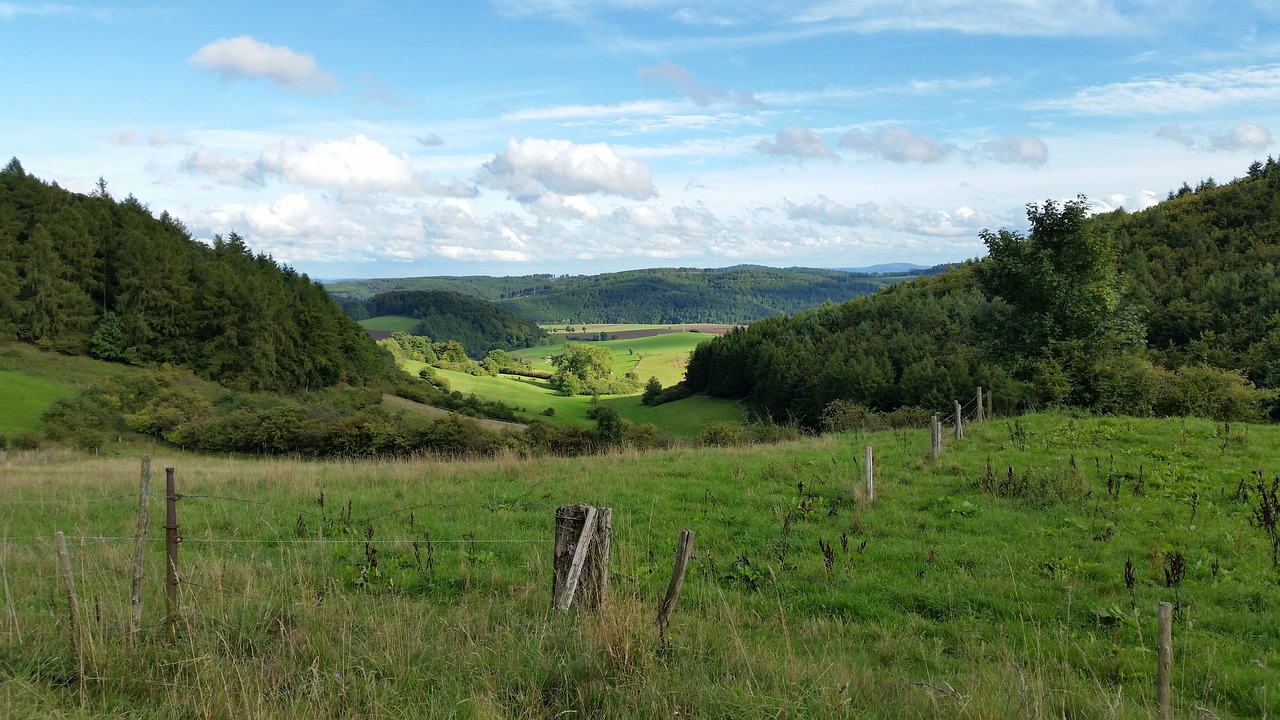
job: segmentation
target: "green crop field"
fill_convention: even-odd
[[[165,639],[163,493],[153,484],[141,631],[127,639],[139,460],[11,454],[0,470],[4,603],[0,617],[0,717],[507,718],[1154,718],[1158,602],[1174,603],[1172,713],[1173,718],[1259,718],[1280,716],[1280,603],[1274,471],[1280,428],[1189,420],[1141,420],[1045,414],[973,425],[933,460],[925,430],[817,437],[771,446],[619,453],[573,459],[510,457],[461,462],[426,460],[338,462],[204,458],[165,452],[152,466],[176,468],[181,545],[174,640]],[[608,604],[604,611],[550,609],[554,509],[577,501],[613,508]],[[654,617],[670,579],[677,532],[694,531],[694,557],[667,630],[660,636]],[[67,596],[50,539],[65,530],[81,609],[77,655],[72,655]],[[875,447],[875,501],[870,503],[863,485],[863,447]]]
[[[414,317],[388,315],[368,318],[358,323],[367,329],[394,332],[414,333],[422,321]]]

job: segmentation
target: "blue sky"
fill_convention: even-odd
[[[85,193],[101,175],[115,196],[134,195],[154,211],[176,214],[199,239],[236,230],[254,248],[317,278],[466,274],[587,273],[660,266],[722,267],[741,263],[848,268],[898,260],[929,264],[982,256],[981,228],[1024,228],[1026,203],[1084,195],[1099,209],[1145,209],[1185,182],[1239,177],[1252,161],[1280,151],[1280,4],[1270,0],[494,0],[399,2],[347,0],[157,4],[0,1],[0,155],[19,158],[29,173]]]

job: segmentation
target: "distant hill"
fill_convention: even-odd
[[[828,301],[837,302],[872,293],[902,278],[885,278],[836,270],[805,268],[775,268],[745,265],[721,269],[665,268],[630,271],[589,276],[555,276],[547,274],[512,277],[431,277],[365,280],[328,284],[327,289],[354,317],[360,318],[357,302],[388,291],[411,290],[446,290],[488,300],[535,323],[643,323],[666,324],[705,323],[739,324],[783,313],[795,313]]]
[[[16,339],[63,353],[136,364],[180,364],[209,379],[237,389],[287,391],[319,388],[386,377],[391,370],[364,330],[342,313],[321,285],[260,253],[255,254],[237,234],[215,238],[212,248],[193,239],[179,220],[164,213],[157,219],[136,199],[113,200],[103,182],[93,195],[76,194],[27,174],[15,158],[0,173],[0,340]]]
[[[925,269],[927,267],[911,263],[900,262],[898,263],[886,263],[863,267],[835,268],[846,272],[868,274],[896,274],[907,273],[912,271]]]
[[[363,313],[370,317],[383,316],[401,316],[417,319],[416,325],[409,330],[413,334],[426,336],[436,341],[454,340],[460,343],[472,358],[481,358],[492,349],[508,350],[538,345],[546,339],[546,333],[535,324],[493,303],[460,293],[448,291],[398,291],[380,294],[364,301],[344,301],[344,307],[349,312]]]
[[[1166,201],[1139,213],[1120,211],[1089,217],[1084,202],[1032,205],[1029,214],[1033,231],[1026,236],[1006,231],[984,234],[989,256],[931,277],[905,282],[873,296],[758,322],[699,346],[688,366],[686,389],[719,397],[747,399],[761,414],[817,427],[856,406],[885,413],[909,406],[949,414],[957,402],[970,402],[977,386],[996,390],[997,409],[1010,410],[1023,406],[1069,405],[1107,413],[1203,416],[1226,421],[1280,415],[1280,162],[1251,164],[1246,176],[1221,186],[1210,180],[1172,192]]]

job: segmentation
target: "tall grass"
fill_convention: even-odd
[[[183,579],[177,644],[164,641],[161,543],[148,545],[147,618],[142,638],[126,641],[130,540],[72,547],[89,634],[83,679],[69,654],[65,602],[49,540],[54,529],[80,536],[128,537],[135,519],[138,460],[12,455],[0,471],[0,549],[6,592],[0,639],[0,717],[587,717],[1146,718],[1154,709],[1156,602],[1176,598],[1175,717],[1264,717],[1280,713],[1278,579],[1264,532],[1251,522],[1253,470],[1269,475],[1280,437],[1277,427],[1042,416],[974,426],[934,462],[925,431],[811,438],[785,445],[534,460],[303,462],[160,456],[152,465],[177,467]],[[553,509],[579,500],[615,509],[610,604],[604,613],[550,611]],[[677,532],[686,526],[697,533],[693,563],[664,645],[657,636],[656,609],[670,574]],[[872,506],[861,497],[862,448],[877,448],[877,500]],[[1178,588],[1166,586],[1165,570],[1174,551],[1186,558],[1187,571]],[[160,536],[161,498],[153,498],[152,537]],[[991,476],[1014,477],[1013,493],[987,482]],[[1126,559],[1135,567],[1132,591],[1123,580]],[[366,544],[377,549],[377,573],[371,569]],[[832,547],[830,565],[818,541]]]

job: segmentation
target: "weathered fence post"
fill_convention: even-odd
[[[589,559],[586,591],[588,604],[602,612],[607,609],[608,599],[608,562],[610,549],[612,528],[612,509],[607,507],[598,509],[594,539],[590,550],[591,554]]]
[[[174,467],[166,468],[166,546],[167,550],[166,597],[166,614],[167,636],[169,642],[176,642],[176,625],[179,611],[178,596],[178,547],[179,541],[176,503],[178,498],[175,488]]]
[[[976,398],[975,414],[974,418],[976,422],[980,422],[984,420],[984,403],[983,390],[981,386],[977,387]]]
[[[571,607],[580,587],[590,606],[601,608],[607,604],[608,558],[611,534],[611,509],[579,504],[557,508],[556,515],[553,566],[553,608],[565,612]]]
[[[135,637],[140,631],[143,613],[144,547],[149,528],[149,505],[151,474],[151,455],[144,455],[142,462],[139,496],[139,506],[135,537],[135,544],[133,560],[133,577],[129,633],[130,637]]]
[[[1172,621],[1172,604],[1167,602],[1160,602],[1158,606],[1158,638],[1157,642],[1158,666],[1157,715],[1162,720],[1169,720],[1171,715],[1172,641],[1171,637]]]
[[[82,646],[80,634],[81,630],[80,612],[73,574],[63,532],[58,531],[54,534],[60,569],[68,595],[69,625],[70,648],[77,667],[77,680],[83,677],[83,665]]]
[[[870,504],[874,502],[874,460],[873,449],[870,445],[865,448],[865,467],[866,497],[867,503]]]
[[[694,534],[692,530],[685,529],[680,531],[673,574],[666,593],[659,607],[658,616],[658,625],[661,639],[665,644],[665,631],[669,622],[670,615],[678,599],[691,555],[693,547]]]
[[[941,428],[938,413],[934,413],[931,417],[931,454],[932,458],[937,459],[941,453]]]
[[[992,394],[990,389],[988,389],[985,396],[986,402],[986,410],[985,417],[988,421],[994,419]]]
[[[962,408],[960,403],[957,400],[954,404],[954,436],[956,440],[961,440],[963,437],[963,429]]]

